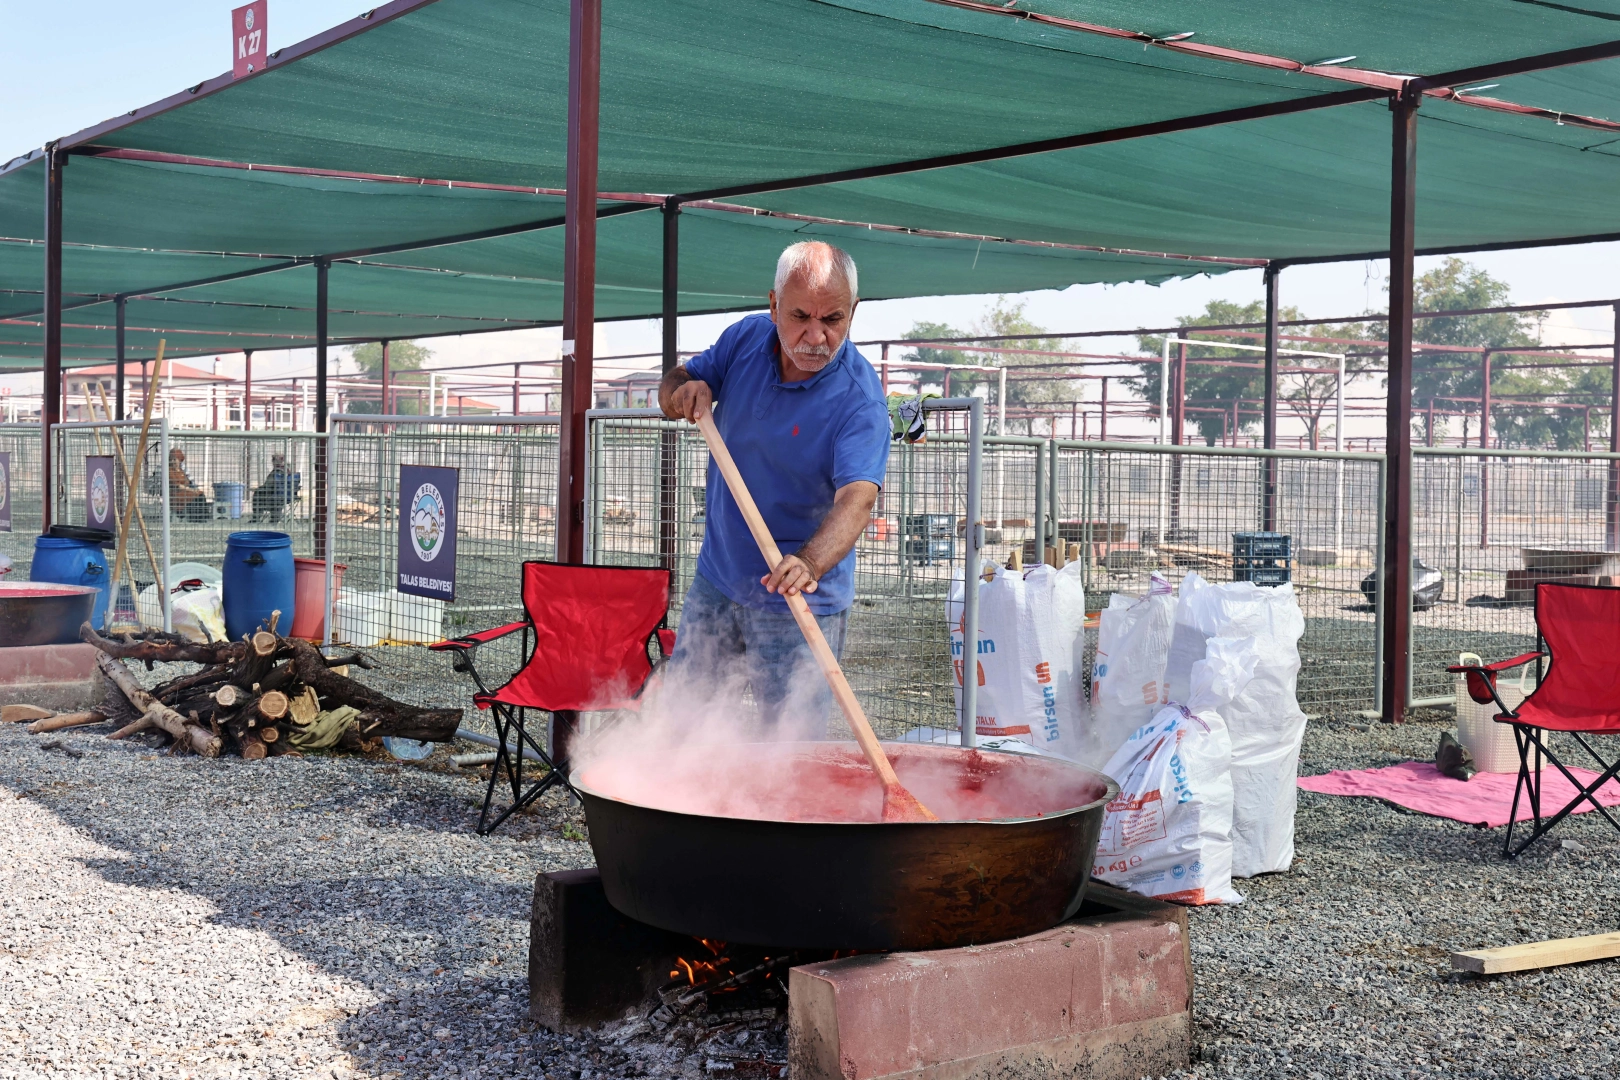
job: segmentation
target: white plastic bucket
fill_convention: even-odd
[[[1491,773],[1518,773],[1520,760],[1513,725],[1493,720],[1499,711],[1495,703],[1479,704],[1468,693],[1466,675],[1458,674],[1455,680],[1455,696],[1459,743],[1471,754],[1479,771]],[[1517,680],[1498,678],[1497,693],[1509,710],[1516,710],[1534,686],[1531,680],[1534,662],[1523,665]],[[1483,662],[1475,653],[1461,653],[1458,663],[1478,665]]]

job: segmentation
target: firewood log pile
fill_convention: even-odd
[[[147,730],[166,734],[174,750],[213,758],[228,751],[249,760],[312,749],[376,750],[384,736],[441,742],[452,740],[460,719],[460,710],[423,708],[398,702],[345,675],[348,666],[375,667],[362,653],[328,658],[311,642],[277,635],[275,616],[267,627],[239,641],[201,644],[162,631],[106,638],[84,623],[79,637],[99,650],[98,666],[116,690],[98,713],[121,724],[109,737],[119,739]],[[149,671],[158,662],[195,662],[201,669],[171,679],[147,691],[140,684],[127,661],[145,662]]]

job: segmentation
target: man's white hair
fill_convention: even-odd
[[[848,287],[851,299],[858,298],[858,280],[855,262],[848,253],[839,248],[821,241],[806,241],[789,245],[779,256],[773,289],[779,294],[787,283],[795,277],[801,277],[813,288],[823,287],[835,276],[841,277]]]

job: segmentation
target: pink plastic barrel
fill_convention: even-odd
[[[295,616],[290,636],[321,643],[325,636],[325,560],[306,558],[295,558]],[[345,564],[333,563],[333,593],[340,593]]]

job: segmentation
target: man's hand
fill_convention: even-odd
[[[661,381],[659,393],[659,403],[664,415],[670,419],[684,419],[696,424],[698,417],[711,409],[713,399],[711,389],[705,381],[692,379],[682,367],[675,367]]]
[[[762,585],[771,593],[779,593],[785,596],[797,595],[802,592],[815,592],[820,573],[807,559],[797,555],[785,555],[772,573],[761,578]]]

